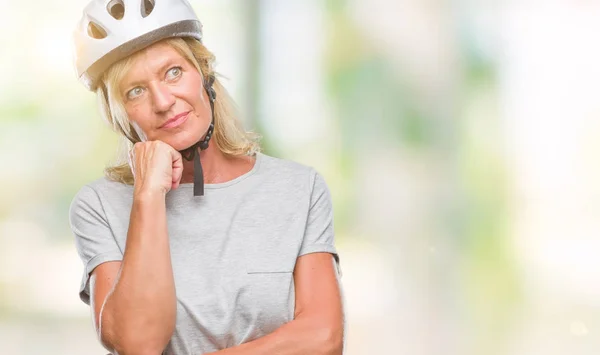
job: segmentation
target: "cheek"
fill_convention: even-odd
[[[147,135],[150,133],[151,135],[151,126],[149,121],[147,112],[141,107],[133,107],[126,110],[129,120],[132,124],[133,128],[135,129],[142,140],[151,138]]]
[[[181,93],[183,97],[198,109],[203,108],[206,104],[204,94],[204,89],[202,84],[202,80],[200,75],[195,75],[190,77],[186,80],[182,86],[182,91]]]
[[[137,107],[132,107],[127,109],[126,111],[128,115],[129,120],[136,123],[136,124],[142,128],[146,127],[147,123],[144,117],[148,117],[147,114],[143,108],[144,107],[135,106]]]

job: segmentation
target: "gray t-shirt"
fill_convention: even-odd
[[[251,171],[233,180],[223,183],[205,185],[205,197],[193,197],[193,184],[182,184],[178,189],[170,191],[166,197],[168,229],[177,299],[176,329],[164,354],[185,355],[196,355],[235,346],[265,336],[293,319],[295,303],[293,272],[297,257],[314,252],[332,253],[340,266],[334,243],[333,216],[330,193],[323,178],[313,169],[294,162],[257,153],[255,164]],[[80,298],[89,305],[89,273],[103,262],[122,260],[125,247],[134,187],[102,178],[82,187],[72,202],[70,210],[70,221],[77,249],[84,266],[80,289]],[[152,282],[148,279],[148,287],[152,287]]]

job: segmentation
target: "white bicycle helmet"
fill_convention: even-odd
[[[112,64],[160,40],[173,37],[192,37],[202,41],[202,25],[187,0],[92,0],[84,9],[83,15],[74,32],[74,64],[79,81],[89,90],[95,91],[102,75]],[[211,107],[212,119],[204,138],[181,152],[182,156],[189,161],[194,160],[194,196],[204,196],[204,183],[202,167],[198,151],[207,149],[214,130],[215,115],[214,108],[216,93],[212,86],[215,79],[212,75],[205,79],[204,88],[208,95]],[[126,135],[133,144],[133,139]]]
[[[77,76],[82,84],[89,90],[94,91],[103,73],[114,63],[162,39],[173,37],[192,37],[202,41],[202,26],[188,1],[184,0],[92,0],[83,11],[83,15],[74,32],[74,62]]]

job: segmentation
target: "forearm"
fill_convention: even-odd
[[[258,355],[266,354],[289,355],[303,355],[307,354],[316,355],[342,355],[343,335],[342,325],[338,328],[330,328],[321,326],[315,321],[315,317],[304,317],[300,316],[292,321],[285,324],[272,333],[250,342],[242,344],[236,347],[226,349],[205,355]]]
[[[103,342],[120,353],[153,353],[160,354],[169,341],[175,325],[176,303],[175,290],[170,255],[164,195],[158,194],[139,194],[134,197],[125,251],[118,279],[112,291],[108,296],[101,312],[100,331]]]

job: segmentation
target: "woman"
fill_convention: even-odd
[[[93,0],[86,8],[75,33],[75,63],[80,80],[89,90],[96,91],[104,117],[128,145],[129,155],[121,164],[107,169],[106,176],[82,187],[71,204],[70,221],[84,269],[79,297],[91,306],[95,328],[104,347],[117,354],[342,354],[344,327],[337,254],[334,245],[331,199],[325,182],[314,169],[260,153],[255,135],[245,132],[233,113],[232,102],[213,71],[214,58],[201,43],[201,25],[187,0]]]

